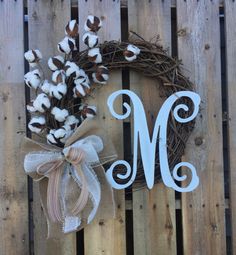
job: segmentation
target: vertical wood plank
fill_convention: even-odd
[[[192,81],[196,84],[196,89],[202,98],[201,111],[196,122],[196,126],[187,144],[186,150],[185,160],[190,162],[196,167],[200,180],[200,186],[193,192],[182,194],[182,210],[183,228],[184,254],[226,254],[225,236],[224,203],[224,191],[222,147],[222,119],[221,96],[221,79],[220,56],[220,40],[219,17],[219,1],[201,1],[189,0],[189,1],[177,1],[177,21],[179,34],[178,41],[178,46],[179,58],[182,59],[185,67],[185,75],[190,76]],[[195,143],[195,139],[202,142],[198,147]]]
[[[229,157],[230,163],[229,161],[230,171],[230,203],[231,221],[231,225],[232,233],[231,231],[232,254],[236,254],[236,202],[235,198],[236,190],[236,170],[235,172],[236,164],[236,156],[235,158],[236,152],[236,103],[235,99],[236,91],[236,83],[235,85],[236,77],[235,69],[236,63],[236,50],[235,46],[236,40],[236,28],[235,24],[236,10],[236,3],[233,1],[225,1],[225,19],[226,41],[226,52],[227,66],[226,70],[227,70],[228,108],[228,129],[229,141],[228,139],[229,145]]]
[[[23,58],[24,48],[23,0],[17,1],[0,1],[0,16],[1,20],[0,25],[0,106],[1,109],[0,118],[0,151],[1,149],[0,158],[0,222],[1,220],[0,229],[1,238],[0,241],[0,254],[7,255],[29,254],[28,239],[28,206],[27,183],[27,177],[24,173],[20,153],[20,143],[25,134],[25,112],[24,108],[25,98],[25,94],[23,78],[24,72],[24,62]]]
[[[126,255],[125,238],[125,209],[124,192],[120,190],[117,194],[118,202],[117,215],[117,219],[104,220],[96,218],[93,223],[84,230],[85,250],[85,255],[103,254]],[[80,33],[82,36],[84,29],[84,24],[89,14],[97,16],[103,19],[103,27],[98,31],[100,42],[111,40],[118,40],[121,38],[120,9],[120,1],[103,0],[103,1],[95,0],[97,1],[91,1],[79,0],[79,15]],[[95,104],[98,108],[98,119],[100,120],[101,126],[105,129],[112,140],[117,150],[119,157],[123,159],[123,122],[113,119],[108,110],[106,103],[108,96],[113,92],[122,88],[121,71],[115,71],[110,75],[109,82],[102,88],[95,91],[95,100],[90,100],[89,104]],[[116,103],[122,112],[122,98]],[[82,40],[80,44],[81,49],[85,49]]]
[[[176,254],[175,206],[175,194],[173,190],[167,188],[161,183],[155,185],[153,189],[149,191],[147,188],[140,190],[133,191],[133,211],[134,233],[134,255],[144,254],[151,255],[153,254],[168,255]],[[171,1],[150,1],[132,0],[128,2],[128,11],[129,29],[136,32],[147,40],[155,39],[156,35],[160,35],[160,43],[166,48],[170,48],[171,44]],[[150,134],[152,133],[156,117],[163,102],[159,95],[158,82],[139,75],[131,71],[130,76],[130,89],[140,96],[143,102],[145,108]]]
[[[64,38],[65,35],[64,30],[65,26],[70,19],[70,0],[58,1],[49,1],[45,0],[35,1],[28,0],[29,34],[29,49],[39,49],[43,55],[42,67],[46,77],[51,80],[51,72],[47,66],[47,61],[49,57],[60,54],[57,50],[57,43]],[[47,233],[47,229],[45,217],[40,203],[37,183],[34,183],[33,209],[34,229],[34,239],[35,255],[47,254],[45,255],[54,254],[58,254],[76,255],[76,234],[71,234],[67,235],[61,240],[46,239]]]

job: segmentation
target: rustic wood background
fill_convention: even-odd
[[[0,151],[0,255],[117,255],[173,255],[177,254],[192,255],[213,255],[236,254],[236,131],[236,70],[236,2],[232,0],[131,0],[127,1],[113,0],[0,0]],[[26,129],[27,116],[25,112],[25,105],[31,96],[23,83],[23,76],[29,67],[24,63],[23,54],[28,48],[39,48],[45,59],[57,53],[56,44],[64,35],[64,27],[71,18],[79,20],[80,31],[83,31],[83,23],[88,14],[93,14],[104,18],[104,27],[99,33],[101,40],[126,39],[130,30],[135,31],[149,41],[158,34],[164,47],[168,49],[170,54],[183,60],[185,74],[196,84],[196,88],[202,99],[201,109],[196,127],[187,144],[185,158],[196,166],[200,179],[200,185],[195,192],[182,194],[176,193],[162,184],[158,184],[150,191],[146,189],[135,191],[130,190],[118,192],[118,218],[109,220],[96,219],[88,228],[78,233],[66,235],[63,240],[56,241],[46,239],[46,223],[39,200],[38,187],[24,174],[20,152],[20,141],[26,135],[30,135]],[[144,103],[151,133],[154,120],[162,102],[154,82],[136,73],[124,70],[112,73],[109,83],[96,93],[95,105],[97,101],[101,123],[107,130],[118,150],[120,158],[129,157],[132,137],[132,123],[129,119],[123,123],[112,118],[106,106],[106,99],[110,93],[121,88],[130,88],[140,96]],[[121,108],[122,99],[118,104]]]

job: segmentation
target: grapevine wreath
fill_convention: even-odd
[[[87,45],[87,49],[83,51],[78,50],[79,29],[75,19],[70,21],[65,28],[65,38],[57,44],[60,55],[49,58],[48,66],[52,73],[51,80],[45,79],[40,63],[42,55],[38,49],[30,50],[25,53],[25,58],[33,69],[24,75],[25,84],[35,91],[36,97],[31,103],[27,105],[27,109],[31,116],[28,127],[32,132],[44,138],[45,143],[40,143],[26,138],[24,146],[26,154],[24,165],[26,172],[41,184],[41,197],[49,227],[49,235],[53,235],[54,227],[58,227],[58,222],[63,224],[63,233],[75,231],[82,228],[93,219],[98,211],[98,207],[107,208],[105,204],[101,206],[102,198],[100,185],[106,185],[109,196],[105,201],[114,203],[112,190],[106,182],[104,176],[98,176],[97,168],[115,158],[114,148],[106,143],[97,126],[96,121],[97,108],[86,103],[89,96],[93,93],[96,99],[96,88],[100,88],[108,82],[110,73],[115,69],[129,68],[157,81],[161,95],[166,98],[178,91],[185,90],[193,90],[193,84],[181,73],[179,61],[169,56],[164,48],[158,44],[158,40],[150,43],[134,33],[128,41],[111,41],[99,43],[98,31],[102,26],[102,22],[98,17],[90,15],[85,22],[82,40]],[[171,169],[179,161],[184,152],[186,142],[194,126],[193,122],[184,125],[178,122],[170,115],[168,123],[168,135],[167,140],[169,164]],[[85,146],[95,158],[85,164],[81,164],[84,154]],[[143,184],[145,180],[141,162],[135,184]],[[189,106],[190,112],[180,112],[179,115],[183,117],[191,112],[193,107],[187,98],[179,98],[180,102]],[[157,148],[155,180],[160,180],[159,161]],[[84,149],[76,150],[72,147],[73,143]],[[69,168],[70,177],[66,176],[64,168]],[[108,152],[105,156],[99,156],[104,150]],[[66,158],[68,165],[63,159]],[[87,168],[87,173],[83,168]],[[60,188],[61,184],[64,189]]]

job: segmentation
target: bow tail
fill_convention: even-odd
[[[75,204],[75,205],[72,209],[72,215],[77,216],[85,207],[87,203],[89,196],[88,186],[87,181],[80,164],[76,165],[74,165],[74,167],[76,171],[80,181],[81,185],[81,192],[79,197]]]

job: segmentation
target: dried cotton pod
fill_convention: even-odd
[[[24,76],[24,80],[25,84],[31,88],[37,89],[40,86],[41,82],[41,74],[39,70],[37,69],[32,71],[31,71],[25,74]]]
[[[86,44],[89,48],[93,48],[97,46],[98,44],[98,36],[94,34],[90,33],[85,33],[82,38],[82,39],[85,45]]]
[[[68,61],[67,61],[65,65],[65,71],[66,77],[73,77],[75,80],[80,74],[80,69],[74,62]]]
[[[60,109],[57,107],[53,107],[52,111],[51,112],[52,115],[54,115],[54,118],[59,122],[64,122],[69,115],[69,114],[68,110],[64,109]]]
[[[91,62],[97,63],[101,63],[102,61],[102,57],[100,51],[100,49],[98,48],[92,48],[94,49],[90,49],[88,52],[88,60]]]
[[[65,83],[65,80],[66,76],[64,70],[57,70],[53,72],[52,75],[52,81],[55,83]]]
[[[39,133],[44,129],[46,121],[44,116],[36,116],[32,118],[28,124],[28,128],[31,129],[29,130],[35,133]]]
[[[102,22],[97,16],[89,15],[87,18],[87,19],[84,26],[85,31],[97,32],[101,27],[102,26]]]
[[[36,49],[34,50],[30,50],[26,52],[25,52],[24,56],[25,58],[28,62],[31,67],[35,67],[42,58],[42,55],[40,51]]]
[[[42,94],[39,94],[33,102],[33,106],[35,109],[35,110],[43,113],[44,112],[48,109],[49,109],[51,105],[50,101],[48,97],[45,93],[40,93]]]
[[[92,74],[93,81],[96,83],[105,84],[106,84],[106,83],[109,78],[109,72],[107,67],[103,66],[98,66],[96,72]]]
[[[58,70],[63,69],[64,63],[64,58],[61,56],[55,56],[48,59],[48,67],[49,67],[51,71],[55,71]]]
[[[129,44],[126,49],[123,53],[124,56],[126,60],[130,62],[136,59],[138,57],[136,56],[140,54],[140,49],[137,47],[131,44]]]
[[[82,118],[84,119],[89,118],[91,119],[92,117],[93,119],[96,114],[97,109],[96,106],[81,105],[79,109],[80,109]]]
[[[68,54],[72,51],[75,50],[76,46],[75,48],[75,40],[73,38],[65,37],[62,41],[58,43],[58,50],[63,53]]]
[[[78,34],[79,29],[76,20],[72,20],[70,21],[69,21],[65,28],[65,31],[66,35],[70,36],[71,37],[76,37]]]

